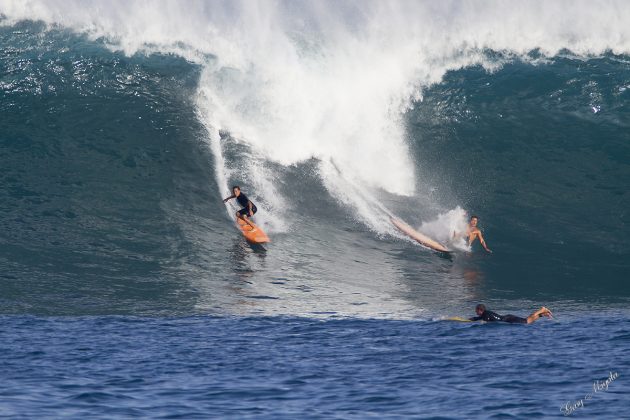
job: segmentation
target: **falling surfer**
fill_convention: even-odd
[[[232,199],[236,198],[237,201],[243,208],[236,212],[236,217],[242,220],[249,225],[252,229],[253,232],[256,228],[249,220],[257,211],[257,208],[252,201],[248,199],[246,195],[242,193],[239,186],[233,186],[232,189],[233,194],[229,197],[223,199],[223,204]]]
[[[470,219],[469,223],[466,229],[465,235],[467,238],[467,243],[470,248],[474,241],[478,239],[483,248],[489,253],[493,253],[487,246],[480,229],[477,226],[479,218],[474,214]],[[459,233],[453,232],[453,240],[464,236],[463,234]]]

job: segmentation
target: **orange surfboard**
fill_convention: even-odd
[[[250,221],[256,228],[253,228],[240,218],[237,218],[237,225],[240,230],[243,234],[248,242],[258,244],[271,242],[269,238],[262,229]]]
[[[434,250],[441,252],[450,252],[450,250],[440,243],[421,233],[417,231],[407,224],[401,220],[390,216],[391,223],[403,233],[415,240],[421,244]]]

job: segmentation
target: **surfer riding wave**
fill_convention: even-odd
[[[232,199],[236,198],[237,201],[243,208],[239,210],[235,214],[237,218],[242,220],[249,225],[253,230],[256,227],[249,221],[249,217],[253,217],[253,215],[257,212],[257,208],[252,201],[248,199],[246,195],[242,193],[239,186],[233,186],[232,189],[233,195],[223,199],[223,204]]]

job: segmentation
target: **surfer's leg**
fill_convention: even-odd
[[[255,229],[254,225],[250,222],[247,216],[247,209],[245,208],[238,211],[237,210],[236,216],[240,219],[242,220],[249,225],[253,229]]]
[[[502,317],[502,321],[509,323],[529,323],[527,319],[513,315],[509,314]]]
[[[528,324],[534,322],[541,317],[546,316],[544,317],[552,318],[552,314],[550,310],[547,308],[543,306],[538,310],[533,313],[529,316],[528,315],[527,322]]]
[[[255,226],[250,222],[248,217],[244,215],[243,218],[244,221],[251,227],[252,227],[253,230],[255,230]]]

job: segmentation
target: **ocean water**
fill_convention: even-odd
[[[0,2],[0,347],[0,415],[16,418],[82,417],[253,418],[511,418],[534,417],[630,418],[630,285],[630,227],[630,11],[623,2],[529,2],[521,6],[505,2],[189,2]],[[273,240],[264,246],[249,246],[233,225],[234,206],[221,204],[235,183],[259,206],[255,220]],[[477,302],[501,313],[528,314],[544,304],[556,315],[527,326],[450,322],[444,318],[472,316]],[[451,255],[437,254],[405,238],[390,225],[391,214],[456,249]],[[492,254],[450,241],[475,213]]]

